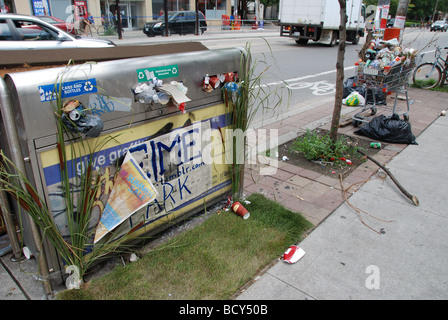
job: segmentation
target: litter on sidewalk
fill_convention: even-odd
[[[291,245],[283,255],[283,261],[284,261],[290,264],[293,264],[300,260],[305,254],[305,251],[301,248],[297,247],[299,246]]]

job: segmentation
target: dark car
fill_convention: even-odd
[[[387,26],[388,28],[392,28],[394,26],[395,18],[392,18],[387,21]]]
[[[441,21],[441,20],[439,21],[435,21],[431,26],[430,31],[436,31],[440,30],[441,31],[445,31],[445,33],[448,29],[448,25],[445,21]]]
[[[182,34],[195,33],[196,13],[195,11],[168,11],[168,36],[174,33],[184,35]],[[163,15],[158,18],[158,21],[149,22],[144,25],[143,32],[145,34],[149,37],[159,35],[164,35],[165,25],[165,16]],[[205,17],[202,12],[198,11],[199,30],[199,34],[201,34],[207,30],[207,25]]]

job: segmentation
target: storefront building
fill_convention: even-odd
[[[117,9],[115,0],[0,0],[4,2],[5,6],[9,12],[31,15],[50,15],[68,21],[79,16],[85,16],[89,15],[93,16],[96,24],[100,24],[108,18],[115,15]],[[122,25],[125,30],[141,29],[146,21],[157,19],[163,11],[164,5],[164,0],[119,0],[119,7],[122,18]],[[233,0],[198,0],[198,9],[206,15],[206,19],[211,22],[216,19],[220,21],[222,15],[231,15]],[[196,0],[167,0],[167,7],[169,11],[191,10],[195,10],[195,6]]]

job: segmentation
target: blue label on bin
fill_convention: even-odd
[[[91,78],[93,79],[79,80],[62,83],[62,88],[60,83],[41,86],[38,87],[39,89],[40,98],[41,102],[56,100],[59,91],[62,99],[97,92],[97,87],[96,78]]]

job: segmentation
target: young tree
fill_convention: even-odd
[[[334,109],[332,119],[330,137],[334,144],[337,139],[338,129],[340,118],[341,111],[342,107],[343,91],[344,73],[344,61],[346,45],[346,24],[347,20],[346,9],[346,0],[338,0],[340,7],[340,15],[339,38],[339,43],[337,61],[336,67],[337,71],[336,80],[336,91]]]

